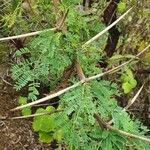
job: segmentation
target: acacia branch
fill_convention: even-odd
[[[68,8],[62,19],[59,25],[53,28],[49,29],[42,30],[34,32],[32,32],[24,34],[13,36],[8,37],[0,38],[0,41],[4,41],[17,39],[22,38],[33,36],[38,35],[41,33],[42,33],[46,31],[56,31],[60,29],[64,24],[64,23],[69,11],[69,10]]]
[[[110,130],[120,134],[124,136],[126,136],[132,138],[138,139],[143,141],[148,142],[150,143],[150,139],[143,137],[133,134],[126,132],[122,130],[116,129],[118,128],[113,127],[102,120],[100,116],[98,114],[94,114],[94,116],[98,123],[101,129],[101,127],[102,127]]]
[[[68,8],[67,10],[63,17],[62,18],[61,22],[60,23],[57,27],[58,30],[63,26],[68,14],[69,10]]]
[[[76,61],[75,65],[76,67],[77,73],[80,79],[81,80],[85,80],[86,77],[85,76],[82,69],[81,64],[80,66],[79,62]]]
[[[96,79],[103,76],[107,74],[113,73],[113,72],[118,70],[119,69],[120,69],[124,66],[128,64],[139,57],[140,56],[147,51],[150,47],[150,45],[148,45],[145,49],[138,53],[137,55],[126,62],[120,65],[105,72],[100,74],[98,74],[94,76],[88,78],[87,80],[89,81],[95,79]]]
[[[130,100],[129,101],[127,105],[123,110],[124,111],[125,111],[134,103],[141,92],[144,86],[144,83],[141,87],[132,99]]]
[[[44,32],[45,31],[56,31],[57,28],[55,27],[56,28],[47,29],[34,32],[27,33],[19,35],[13,36],[8,37],[0,38],[0,42],[1,41],[13,40],[16,39],[23,38],[32,36],[39,35],[39,34]]]
[[[10,110],[11,111],[13,111],[21,109],[26,107],[33,106],[33,105],[41,103],[54,98],[59,96],[65,93],[70,90],[75,88],[79,86],[86,81],[81,80],[83,81],[78,82],[75,84],[71,86],[57,92],[52,94],[40,99],[27,104],[20,106]]]
[[[55,113],[62,112],[65,110],[55,110],[51,112],[37,113],[30,115],[25,116],[11,117],[0,117],[0,120],[12,120],[23,119],[35,117],[37,116],[50,115],[54,114]]]
[[[19,35],[13,36],[8,37],[0,38],[0,41],[4,41],[11,40],[15,39],[28,37],[38,35],[43,32],[46,31],[55,31],[59,29],[57,28],[61,26],[60,25],[64,23],[61,23],[65,21],[60,21],[62,22],[58,25],[59,26],[54,28],[48,29],[47,29],[39,31],[28,33]],[[114,22],[111,24],[101,32],[88,41],[83,45],[83,47],[90,44],[91,43],[96,40],[102,35],[115,25],[129,13],[129,10],[130,12],[132,8],[131,8],[121,16]],[[66,14],[65,12],[65,14],[62,20],[65,20],[68,13],[68,9]]]
[[[146,48],[136,55],[137,56],[124,63],[105,72],[88,78],[85,78],[71,86],[57,92],[52,94],[40,99],[24,105],[16,107],[16,108],[9,110],[12,111],[13,111],[21,109],[26,107],[33,106],[33,105],[41,103],[51,99],[59,96],[81,85],[86,82],[96,79],[108,74],[113,73],[118,70],[122,68],[124,66],[128,64],[132,61],[137,57],[138,57],[148,50],[150,47],[150,46],[149,44]]]
[[[127,110],[135,101],[141,92],[144,86],[144,83],[141,87],[132,99],[130,100],[129,101],[126,107],[123,108],[123,111],[127,111]],[[111,125],[113,123],[113,119],[111,119],[107,124]]]
[[[94,41],[98,39],[99,37],[105,33],[114,26],[128,14],[132,9],[131,7],[129,10],[128,10],[115,21],[102,31],[95,36],[85,43],[82,47],[84,47],[90,44]]]

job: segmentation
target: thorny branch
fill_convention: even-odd
[[[79,86],[84,83],[98,78],[108,74],[113,73],[124,66],[128,64],[135,59],[133,58],[128,61],[118,66],[107,71],[88,78],[86,78],[79,63],[77,61],[76,65],[77,71],[79,76],[81,80],[75,84],[69,87],[59,91],[55,93],[41,99],[34,102],[29,103],[25,105],[17,107],[11,110],[12,111],[20,109],[37,104],[44,102],[53,98],[61,95],[66,92]],[[128,137],[134,138],[148,142],[150,142],[150,139],[146,138],[136,135],[120,130],[103,121],[98,114],[94,114],[94,116],[98,123],[100,127],[104,129],[108,129],[115,132]],[[88,45],[99,38],[99,37],[110,29],[122,19],[130,12],[132,8],[130,8],[130,9],[114,22],[101,32],[85,43],[82,47]],[[53,114],[58,112],[62,112],[64,110],[56,110],[56,111],[44,113],[34,114],[26,116],[13,117],[11,118],[5,117],[1,117],[0,119],[3,120],[7,120],[5,119],[11,120],[27,118],[38,116],[47,115]],[[15,36],[2,38],[1,37],[0,41],[12,40],[13,39],[23,38],[25,37],[37,35],[43,32],[43,29],[42,31],[38,31]],[[63,25],[68,13],[68,9],[67,11],[62,19],[62,20],[58,26],[54,28],[50,29],[47,30],[49,31],[55,31],[61,28]],[[140,93],[143,88],[143,85],[139,90],[135,96],[131,101],[124,109],[124,111],[130,107],[136,99]],[[136,55],[136,57],[138,57],[143,54],[143,53],[149,49],[150,45],[148,45],[145,49]]]
[[[110,29],[115,25],[127,15],[132,9],[131,7],[128,11],[127,11],[115,21],[107,27],[102,31],[95,36],[85,43],[82,47],[84,47],[92,43],[92,42],[96,40],[102,35]]]
[[[86,78],[84,74],[80,64],[78,64],[80,63],[76,61],[75,65],[76,67],[77,73],[80,79],[80,80],[84,80]]]
[[[67,92],[67,91],[71,91],[70,90],[75,88],[81,85],[86,82],[88,82],[95,79],[99,78],[105,75],[113,73],[120,69],[124,66],[128,64],[133,61],[133,60],[141,55],[145,52],[150,48],[150,46],[149,44],[146,48],[136,55],[137,56],[133,58],[122,64],[107,71],[96,75],[91,77],[85,78],[83,79],[71,86],[57,92],[45,97],[33,102],[29,103],[25,105],[20,106],[10,110],[11,111],[13,111],[21,109],[27,107],[32,106],[36,104],[38,104],[42,102],[44,102],[51,99],[55,97],[57,97]]]
[[[124,136],[135,138],[141,140],[148,142],[150,142],[150,139],[143,137],[133,134],[120,130],[116,128],[115,128],[108,123],[104,122],[100,117],[98,114],[94,114],[94,117],[97,121],[100,127],[100,128],[104,129],[108,129],[118,133]],[[137,93],[134,97],[123,110],[125,111],[132,105],[139,95],[143,88],[144,84],[143,84]],[[77,63],[77,71],[79,76],[81,80],[85,78],[85,76],[81,67],[79,63]],[[135,56],[140,56],[141,54],[140,55],[138,54]]]
[[[42,30],[40,31],[32,32],[24,34],[13,36],[8,37],[0,38],[0,41],[4,41],[17,39],[22,38],[33,36],[38,35],[41,33],[42,33],[46,31],[55,31],[60,30],[60,29],[64,24],[64,23],[69,11],[69,10],[68,8],[62,19],[59,25],[53,28],[49,29]]]
[[[133,104],[141,92],[144,86],[144,83],[141,87],[132,99],[130,100],[129,101],[126,107],[123,108],[123,111],[127,111],[129,107]],[[113,119],[111,119],[108,123],[110,126],[113,122]]]
[[[10,120],[23,119],[35,117],[37,116],[50,115],[54,114],[55,113],[62,112],[65,110],[55,110],[51,112],[37,113],[30,115],[25,116],[11,117],[0,117],[0,120]]]
[[[138,139],[143,141],[148,142],[150,143],[150,139],[143,137],[133,134],[120,130],[114,127],[113,127],[102,120],[100,116],[98,114],[94,114],[94,116],[98,123],[101,128],[102,128],[102,127],[110,130],[120,134],[124,136],[126,136],[132,138]]]
[[[68,8],[67,10],[63,17],[62,18],[61,22],[60,23],[56,28],[58,29],[56,30],[60,30],[62,26],[63,26],[68,14],[69,10]]]
[[[90,44],[91,43],[96,40],[102,35],[115,25],[121,20],[130,12],[132,8],[130,8],[130,9],[117,19],[116,21],[111,24],[101,32],[85,43],[82,47],[83,47]],[[56,27],[55,28],[47,29],[39,31],[28,33],[14,36],[8,37],[0,38],[0,41],[5,41],[14,39],[23,38],[31,36],[39,35],[41,33],[45,31],[55,31],[59,29]],[[65,13],[64,17],[66,15]]]
[[[138,139],[143,141],[148,142],[150,143],[150,139],[143,137],[133,134],[126,132],[122,130],[120,130],[110,125],[110,124],[103,121],[98,114],[94,114],[94,117],[97,121],[100,127],[100,128],[104,129],[108,129],[115,132],[120,134],[124,136],[126,136],[132,138]],[[63,110],[54,110],[56,111],[43,113],[34,114],[26,116],[22,116],[9,118],[3,117],[0,118],[2,120],[6,120],[6,119],[8,120],[23,119],[34,117],[36,116],[49,115],[60,112],[65,111]],[[144,85],[142,85],[142,86],[134,97],[130,102],[124,109],[125,112],[134,102],[137,98],[143,88]],[[84,78],[85,80],[85,76],[79,63],[77,63],[77,71],[79,76],[81,76],[81,83]],[[140,56],[139,54],[138,56]]]

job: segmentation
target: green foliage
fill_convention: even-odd
[[[44,132],[40,131],[39,134],[39,139],[41,142],[48,143],[52,142],[54,140],[53,135],[49,132]]]
[[[63,122],[66,120],[63,120],[59,117],[61,115],[53,113],[55,114],[50,114],[39,116],[35,116],[33,120],[33,125],[32,125],[35,132],[38,132],[39,136],[39,140],[45,143],[49,143],[54,140],[60,141],[62,140],[63,132],[63,128],[58,128],[60,124],[60,121]],[[55,109],[55,108],[51,106],[49,106],[45,109],[41,108],[37,109],[37,110],[35,114],[46,113],[50,113],[56,110]],[[58,120],[59,119],[60,119],[62,120]]]
[[[103,120],[108,120],[112,117],[114,125],[116,128],[139,135],[143,135],[147,131],[145,130],[141,133],[140,133],[142,129],[140,124],[138,122],[134,122],[127,113],[123,111],[121,107],[118,106],[114,98],[115,95],[119,95],[116,84],[107,81],[101,80],[103,81],[93,81],[90,83],[85,84],[65,94],[61,98],[61,104],[65,109],[64,114],[71,116],[70,122],[67,122],[68,130],[64,135],[64,141],[67,145],[69,149],[78,150],[83,149],[81,150],[88,149],[92,150],[101,149],[99,150],[116,149],[120,150],[128,148],[133,150],[135,146],[137,150],[138,149],[148,149],[149,145],[138,140],[128,140],[128,138],[120,135],[111,131],[99,128],[93,116],[96,113],[100,114]]]
[[[94,115],[95,114],[99,114],[102,119],[107,123],[111,118],[114,127],[143,137],[148,130],[138,122],[131,119],[129,114],[119,107],[115,98],[115,97],[120,95],[116,84],[102,79],[95,80],[85,83],[59,97],[60,99],[60,105],[64,110],[63,112],[39,116],[35,116],[33,120],[33,128],[35,132],[38,132],[40,141],[47,143],[57,140],[59,144],[65,144],[69,150],[127,150],[125,149],[147,150],[150,146],[146,143],[139,140],[130,139],[119,134],[99,127]],[[16,53],[18,60],[17,64],[13,65],[11,70],[13,79],[15,82],[15,88],[19,90],[25,87],[28,87],[28,100],[36,100],[39,93],[38,89],[40,88],[41,83],[47,85],[51,90],[55,90],[63,76],[66,68],[74,63],[74,61],[78,61],[82,67],[83,71],[86,76],[91,76],[101,72],[101,68],[98,65],[104,55],[103,50],[106,44],[107,34],[99,40],[95,41],[89,46],[82,48],[83,44],[97,33],[104,29],[104,26],[95,15],[91,16],[83,15],[81,11],[77,10],[75,7],[79,0],[71,1],[64,0],[59,7],[63,11],[69,8],[69,13],[65,21],[65,25],[61,32],[59,31],[47,31],[47,30],[26,44],[26,47],[19,50]],[[48,20],[47,24],[54,25],[56,14],[52,10],[51,4],[52,3],[40,0],[34,4],[33,11],[43,16],[44,20]],[[123,71],[121,77],[124,93],[130,93],[135,87],[137,83],[131,70],[126,67]],[[56,110],[53,106],[48,106],[46,109],[42,108],[37,109],[36,113],[50,113]],[[111,59],[114,60],[125,58],[133,58],[133,55],[118,55]],[[118,9],[121,13],[127,7],[123,1],[118,4]],[[73,74],[69,79],[65,79],[75,84],[79,79]],[[20,105],[27,104],[27,99],[20,96],[19,101]],[[14,23],[5,25],[8,27],[15,25],[17,16],[12,22]],[[39,19],[37,14],[35,18],[32,19],[34,27],[36,23],[34,21]],[[23,114],[27,114],[28,110],[24,110]],[[43,13],[48,14],[44,17]],[[23,57],[25,56],[29,57],[26,59]],[[7,23],[6,15],[5,22]]]
[[[2,34],[10,34],[8,33],[15,34],[20,34],[24,32],[34,31],[43,29],[44,28],[48,28],[54,26],[55,22],[55,15],[52,10],[53,8],[52,1],[38,0],[39,1],[33,0],[29,1],[17,0],[14,0],[10,1],[3,1],[2,3],[1,9],[2,13],[0,15],[0,21],[2,22],[3,26],[2,30],[3,30]],[[27,3],[30,2],[30,4]]]
[[[24,116],[31,115],[31,108],[29,107],[25,107],[27,108],[23,108],[22,111],[22,115]],[[28,98],[19,96],[18,101],[19,105],[23,105],[27,104],[27,99]]]
[[[91,24],[87,24],[86,20],[86,16],[82,16],[76,9],[70,6],[71,7],[70,11],[66,20],[66,26],[68,27],[68,31],[65,33],[49,31],[44,32],[36,38],[24,48],[17,51],[16,56],[20,58],[24,55],[30,56],[29,58],[21,61],[13,66],[11,70],[12,74],[12,78],[13,78],[15,82],[15,87],[17,91],[28,85],[29,96],[28,94],[28,99],[32,100],[36,100],[37,96],[39,95],[38,88],[42,82],[43,83],[49,85],[51,89],[56,88],[57,83],[63,75],[65,68],[66,68],[73,63],[74,59],[77,59],[81,64],[86,75],[93,75],[101,71],[96,65],[99,61],[102,56],[98,54],[101,53],[102,55],[102,46],[106,41],[106,36],[104,36],[103,41],[86,48],[81,48],[82,44],[89,39],[90,35],[96,32],[93,28],[89,28]],[[100,25],[101,31],[104,27],[101,23]]]
[[[150,12],[147,7],[148,0],[142,1],[130,0],[132,1],[126,1],[122,0],[121,2],[127,3],[126,4],[127,8],[133,7],[135,9],[128,15],[127,19],[123,20],[122,19],[122,23],[119,28],[122,32],[122,36],[120,36],[120,42],[118,43],[118,47],[121,47],[118,49],[118,53],[120,50],[123,56],[124,55],[132,52],[132,54],[138,53],[139,52],[149,45],[150,41],[150,28],[149,21],[146,19],[150,16]],[[143,63],[142,65],[143,68],[150,64],[149,62],[150,58],[150,53],[148,50],[144,55],[142,55],[140,59]],[[142,66],[136,66],[138,67],[136,68],[140,67]]]
[[[126,94],[130,92],[136,87],[137,83],[137,82],[134,78],[134,76],[131,69],[129,67],[125,67],[124,70],[124,71],[121,76],[122,83],[122,87],[124,91],[125,95]]]
[[[119,12],[123,12],[126,8],[126,3],[124,2],[120,2],[118,3],[118,7],[117,7]]]
[[[102,133],[97,125],[97,124],[94,117],[92,116],[96,113],[101,113],[102,117],[107,119],[111,114],[111,110],[112,111],[117,107],[116,103],[111,103],[113,102],[113,98],[112,97],[114,93],[118,94],[118,92],[115,84],[111,84],[110,82],[106,81],[94,81],[90,84],[91,83],[88,83],[69,92],[65,94],[65,95],[61,97],[61,101],[67,115],[71,115],[72,114],[71,120],[70,120],[72,125],[70,126],[69,131],[65,134],[66,136],[64,137],[69,149],[97,149],[102,144],[100,144],[102,139],[103,141]],[[96,136],[97,135],[94,136],[93,131],[95,131],[94,133],[98,135]],[[99,142],[95,142],[98,140],[99,138]]]
[[[16,81],[16,86],[14,87],[18,90],[27,85],[29,86],[29,93],[28,98],[32,100],[35,100],[37,95],[39,94],[37,89],[39,86],[41,82],[54,86],[52,85],[57,82],[62,77],[64,69],[71,64],[72,57],[70,51],[64,47],[62,47],[63,43],[62,38],[63,38],[61,33],[58,33],[54,34],[54,32],[46,32],[34,40],[32,42],[29,46],[29,48],[22,49],[16,52],[16,55],[19,56],[23,54],[29,53],[32,57],[27,60],[24,60],[17,64],[12,67],[12,76],[15,81]],[[44,42],[45,43],[47,44],[45,46]]]

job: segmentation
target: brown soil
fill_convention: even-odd
[[[32,131],[32,124],[30,119],[14,120],[1,120],[0,118],[0,150],[52,150],[51,146],[47,144],[40,143],[38,140],[38,135]],[[0,117],[8,115],[8,113],[9,110],[17,106],[17,96],[18,94],[14,91],[12,86],[9,85],[2,80],[2,78],[0,78]],[[3,74],[5,77],[6,71],[6,66],[4,66],[0,65],[0,77],[3,77]],[[9,114],[9,115],[14,116],[19,116],[21,115],[20,112],[16,112],[14,113]]]

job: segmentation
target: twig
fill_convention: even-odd
[[[148,142],[150,143],[150,139],[143,137],[133,134],[120,130],[109,125],[107,125],[107,128],[122,135],[125,136],[132,138],[135,138],[143,141]]]
[[[113,131],[122,135],[125,136],[132,138],[138,139],[143,141],[148,142],[150,143],[150,139],[143,137],[133,134],[123,131],[111,126],[111,125],[108,124],[103,121],[98,114],[94,114],[94,116],[98,123],[100,127],[103,126],[103,127]]]
[[[11,40],[15,39],[28,37],[31,36],[39,35],[39,34],[44,32],[47,31],[56,31],[60,29],[63,25],[69,11],[69,8],[64,15],[60,24],[56,27],[50,29],[46,29],[34,32],[24,34],[13,36],[8,37],[0,38],[0,41],[4,41]]]
[[[96,40],[102,35],[110,29],[115,25],[127,15],[132,9],[131,7],[128,11],[127,11],[115,21],[102,31],[95,36],[85,43],[82,47],[84,47],[88,45],[94,41]]]
[[[124,111],[126,111],[135,101],[141,92],[144,86],[144,83],[141,87],[132,99],[130,100],[129,101],[127,105],[123,110]]]
[[[51,106],[59,103],[59,101],[57,101],[52,103],[40,104],[34,105],[34,107],[46,106],[50,105]]]
[[[84,80],[86,78],[84,74],[80,64],[78,64],[80,63],[76,61],[75,65],[76,67],[77,73],[80,79],[80,80]]]
[[[141,87],[132,99],[130,100],[129,101],[127,105],[123,110],[123,111],[127,111],[127,110],[135,101],[141,92],[144,86],[144,83]],[[111,125],[113,123],[113,119],[111,119],[107,124]]]
[[[69,10],[68,8],[62,19],[60,23],[57,27],[58,30],[63,26],[67,16],[69,11]]]
[[[62,112],[65,110],[55,110],[51,112],[39,113],[25,116],[11,117],[12,118],[6,117],[0,117],[0,120],[12,120],[23,119],[35,117],[37,116],[50,115],[54,114],[55,113]]]
[[[45,97],[38,100],[32,102],[25,105],[20,106],[10,110],[11,111],[13,111],[21,109],[26,107],[33,106],[33,105],[41,103],[51,99],[59,96],[68,91],[77,87],[83,83],[85,81],[82,81],[78,82],[75,84],[71,86],[57,92]]]
[[[94,117],[97,121],[99,125],[102,129],[107,129],[107,125],[106,124],[101,118],[98,114],[94,114]]]
[[[88,11],[89,9],[90,1],[89,0],[85,0],[85,11]]]
[[[14,86],[12,84],[7,81],[2,77],[0,75],[0,77],[4,83],[9,84],[7,85]]]
[[[28,0],[26,0],[26,4],[27,2],[28,4],[30,8],[29,8],[34,16],[35,15],[36,15],[31,5],[31,2]]]
[[[21,38],[25,38],[26,37],[38,35],[43,32],[46,31],[54,31],[58,28],[54,27],[56,28],[47,29],[39,31],[33,32],[28,33],[19,35],[13,36],[8,37],[0,38],[0,41],[4,41],[16,39]]]
[[[25,105],[20,106],[10,110],[11,111],[13,111],[21,109],[27,107],[32,106],[36,104],[38,104],[42,102],[44,102],[51,99],[59,96],[65,93],[70,90],[75,88],[83,84],[84,83],[98,78],[111,73],[115,73],[113,72],[122,68],[122,67],[128,64],[136,58],[135,56],[134,58],[133,58],[126,62],[118,66],[103,73],[101,73],[97,75],[87,78],[83,79],[80,81],[71,86],[57,92],[45,97],[35,101],[27,104]],[[150,45],[149,44],[146,48],[136,55],[137,56],[139,57],[141,55],[146,51],[149,49]]]
[[[135,58],[131,58],[133,59],[131,60],[135,59],[137,57],[141,56],[141,55],[147,51],[150,47],[150,45],[147,46],[147,47],[135,56]]]

